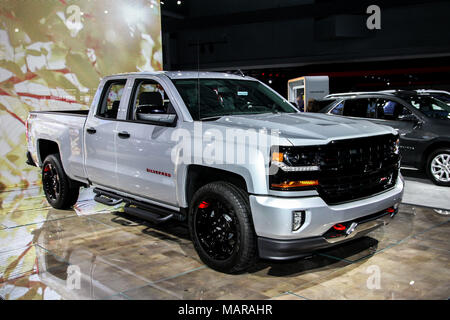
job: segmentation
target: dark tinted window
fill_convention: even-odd
[[[328,110],[329,107],[336,102],[336,99],[327,99],[325,100],[313,100],[312,104],[311,102],[311,107],[313,107],[309,110],[307,111],[314,112],[321,112],[321,110]]]
[[[436,99],[429,96],[423,96],[417,95],[419,96],[414,96],[404,99],[409,102],[413,107],[421,111],[426,116],[431,118],[446,119],[450,119],[450,106],[441,101]]]
[[[341,115],[343,114],[344,102],[342,101],[332,109],[331,113],[337,115]]]
[[[399,115],[404,115],[411,114],[411,113],[408,109],[398,102],[393,100],[387,99],[377,99],[376,105],[377,113],[377,117],[378,119],[389,120],[398,120]]]
[[[104,118],[112,119],[116,119],[118,112],[121,99],[125,88],[126,80],[119,80],[117,81],[111,81],[106,83],[104,89],[101,100],[100,105],[97,112],[97,115]]]
[[[375,118],[376,114],[375,109],[376,111],[375,104],[375,99],[367,98],[362,98],[358,99],[352,99],[346,100],[344,104],[343,115],[346,116],[366,118]]]
[[[435,98],[448,104],[450,104],[450,95],[443,93],[432,93],[431,96]]]

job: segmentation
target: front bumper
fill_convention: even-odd
[[[383,211],[374,215],[370,215],[366,220],[364,217],[349,223],[355,223],[353,231],[347,235],[344,231],[338,236],[327,231],[323,236],[292,240],[281,240],[258,237],[259,258],[275,260],[285,260],[303,257],[311,255],[313,252],[340,244],[352,240],[359,238],[369,233],[382,226],[389,224],[390,220],[394,217],[398,210],[397,208],[394,212]]]
[[[298,257],[363,235],[374,229],[369,227],[368,231],[361,230],[350,237],[327,241],[324,236],[333,226],[339,223],[345,223],[355,221],[361,221],[362,218],[383,213],[388,208],[397,208],[402,199],[404,183],[401,174],[395,186],[389,190],[364,199],[336,205],[328,205],[318,196],[297,197],[293,198],[251,195],[250,199],[253,221],[259,244],[260,256],[272,259],[286,259]],[[292,231],[293,211],[305,211],[304,223],[298,231]],[[298,250],[290,250],[294,247]]]

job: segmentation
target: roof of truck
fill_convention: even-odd
[[[104,78],[113,78],[119,76],[135,75],[144,76],[166,75],[168,77],[172,79],[184,79],[209,78],[232,79],[238,79],[255,80],[254,78],[246,76],[239,74],[220,72],[200,71],[156,71],[154,72],[136,72],[124,73],[113,75],[108,76]]]

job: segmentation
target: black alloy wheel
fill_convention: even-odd
[[[219,181],[210,183],[195,191],[189,210],[189,231],[196,250],[201,260],[210,267],[221,272],[236,273],[244,271],[254,264],[257,258],[257,252],[256,235],[254,229],[247,192],[227,182]]]
[[[219,199],[207,198],[201,202],[195,210],[197,211],[195,215],[195,225],[198,238],[202,247],[213,259],[220,260],[224,260],[230,257],[236,249],[238,234],[238,222],[232,209]]]
[[[51,199],[49,200],[55,201],[59,198],[61,190],[60,181],[60,179],[56,170],[56,169],[52,163],[48,163],[44,166],[43,171],[42,178],[44,190],[45,194]]]
[[[66,174],[62,166],[59,155],[55,154],[51,154],[46,157],[42,166],[42,179],[43,189],[46,196],[47,200],[51,206],[57,209],[67,209],[73,206],[78,198],[80,185],[76,182],[71,180]]]

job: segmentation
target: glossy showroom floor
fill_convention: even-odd
[[[450,295],[450,278],[449,211],[403,204],[398,215],[390,225],[366,237],[318,254],[308,259],[286,262],[259,262],[250,272],[239,275],[226,275],[213,271],[200,262],[188,237],[188,230],[178,222],[156,227],[121,213],[120,207],[112,209],[93,202],[91,190],[84,190],[74,210],[60,211],[49,207],[38,185],[24,190],[7,189],[0,194],[0,297],[7,299],[298,299],[448,299]],[[441,208],[449,209],[449,189],[436,187],[421,178],[408,178],[405,202],[412,203],[416,201],[429,206],[430,197],[440,200]]]

